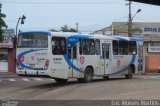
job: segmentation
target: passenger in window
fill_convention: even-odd
[[[131,55],[136,53],[135,50],[135,48],[134,47],[130,47],[130,53],[128,54],[132,54]]]
[[[95,50],[93,49],[90,50],[90,55],[94,55],[95,54]]]
[[[124,55],[127,55],[128,53],[128,49],[125,48],[124,51]]]
[[[53,51],[53,54],[63,54],[63,52],[62,47],[58,46],[56,46]]]
[[[122,55],[123,53],[123,52],[122,48],[119,48],[119,55]]]
[[[83,47],[83,54],[88,54],[89,50],[88,52],[88,48],[87,44],[84,44]]]
[[[114,47],[116,48],[113,48],[113,54],[116,55],[118,54],[118,47]]]

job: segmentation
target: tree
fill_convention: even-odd
[[[53,29],[49,30],[53,32],[59,32],[57,30]]]
[[[71,32],[79,32],[75,29],[71,28],[70,31]]]
[[[68,25],[65,25],[61,27],[60,31],[67,32],[78,32],[76,29],[68,27]]]
[[[3,31],[2,28],[5,27],[6,27],[6,23],[5,23],[4,19],[6,16],[6,15],[0,12],[0,42],[4,41],[3,40],[3,36],[1,35],[3,35]]]
[[[50,29],[50,31],[55,32],[60,32],[58,31],[67,32],[78,32],[76,29],[72,28],[71,28],[67,25],[65,25],[61,27],[60,30],[52,29]]]

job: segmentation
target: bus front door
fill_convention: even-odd
[[[74,66],[76,66],[77,60],[77,47],[75,43],[74,45],[68,44],[68,56],[71,62]],[[69,77],[76,77],[76,71],[74,71],[73,66],[69,66],[68,78]]]
[[[109,72],[110,68],[110,60],[109,62],[110,58],[110,45],[106,43],[103,43],[102,46],[102,57],[104,61],[103,60],[104,64],[103,62],[104,66],[104,70],[103,68],[104,76],[109,76],[107,75],[111,72]]]

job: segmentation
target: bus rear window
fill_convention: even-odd
[[[20,34],[18,39],[18,43],[17,47],[22,48],[47,48],[48,46],[48,37],[47,33],[34,32],[32,33],[24,33]]]

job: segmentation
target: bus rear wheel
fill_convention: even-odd
[[[66,83],[68,80],[69,79],[65,79],[55,78],[55,81],[60,84]]]
[[[134,73],[133,67],[130,66],[128,69],[128,74],[127,74],[124,76],[128,79],[132,79],[133,77],[133,71]]]

